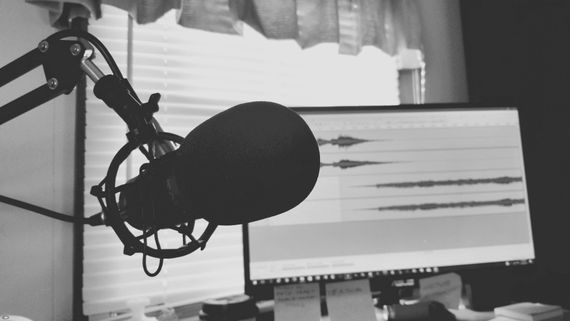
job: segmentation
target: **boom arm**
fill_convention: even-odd
[[[82,60],[92,53],[92,50],[86,50],[85,46],[77,41],[55,40],[43,40],[36,48],[0,69],[0,87],[10,82],[33,69],[41,65],[43,67],[46,78],[46,83],[9,103],[0,108],[0,125],[48,101],[64,93],[69,94],[78,82],[82,73],[80,66]]]
[[[101,99],[123,119],[129,128],[128,139],[135,142],[139,145],[152,142],[156,135],[158,124],[151,115],[158,110],[158,94],[152,95],[148,103],[142,103],[126,79],[123,78],[115,62],[105,47],[97,38],[86,32],[74,30],[64,30],[50,36],[44,40],[34,49],[0,69],[0,87],[1,87],[37,67],[43,66],[46,81],[43,85],[0,107],[0,125],[62,94],[69,94],[77,84],[84,72],[95,83],[94,92],[97,97]],[[102,54],[112,71],[113,75],[104,75],[98,67],[91,61],[94,51],[91,45],[95,46]],[[62,40],[73,36],[78,40]]]

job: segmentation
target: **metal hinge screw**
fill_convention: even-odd
[[[76,56],[81,53],[81,49],[82,49],[80,44],[74,44],[70,47],[70,51],[73,56]]]
[[[39,42],[38,49],[41,51],[39,52],[46,53],[49,48],[49,44],[46,40]]]
[[[51,90],[53,90],[57,88],[58,86],[58,82],[57,78],[50,78],[47,82],[48,88]]]

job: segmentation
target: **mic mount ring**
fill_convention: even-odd
[[[180,257],[204,248],[211,235],[216,230],[217,225],[212,223],[208,223],[201,236],[195,241],[194,240],[178,248],[162,249],[156,249],[144,244],[136,237],[132,233],[126,225],[124,220],[120,216],[116,195],[118,191],[115,187],[116,176],[120,165],[124,162],[131,153],[140,146],[134,142],[127,142],[116,154],[110,164],[104,182],[105,186],[104,195],[106,203],[106,219],[124,245],[124,254],[131,255],[138,252],[157,258],[163,259]],[[166,140],[181,144],[184,139],[180,136],[170,133],[158,132],[155,139]]]

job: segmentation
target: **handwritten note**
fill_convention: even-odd
[[[275,321],[319,321],[321,318],[319,283],[304,283],[302,284],[297,284],[278,286],[274,287],[274,295],[275,305],[274,307]]]
[[[420,279],[419,282],[420,301],[426,301],[430,300],[437,301],[443,304],[449,309],[458,309],[461,300],[462,282],[461,277],[455,273],[449,273],[436,276]]]
[[[376,317],[368,279],[362,280],[358,280],[330,283],[326,284],[326,299],[329,317],[331,321],[376,321]]]

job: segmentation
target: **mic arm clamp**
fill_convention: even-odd
[[[152,142],[156,137],[157,132],[151,121],[153,113],[158,110],[158,99],[151,97],[149,102],[142,104],[130,87],[130,85],[126,79],[121,79],[114,75],[107,75],[96,81],[93,91],[96,97],[102,100],[120,116],[128,126],[129,130],[127,134],[127,139],[138,146]]]

